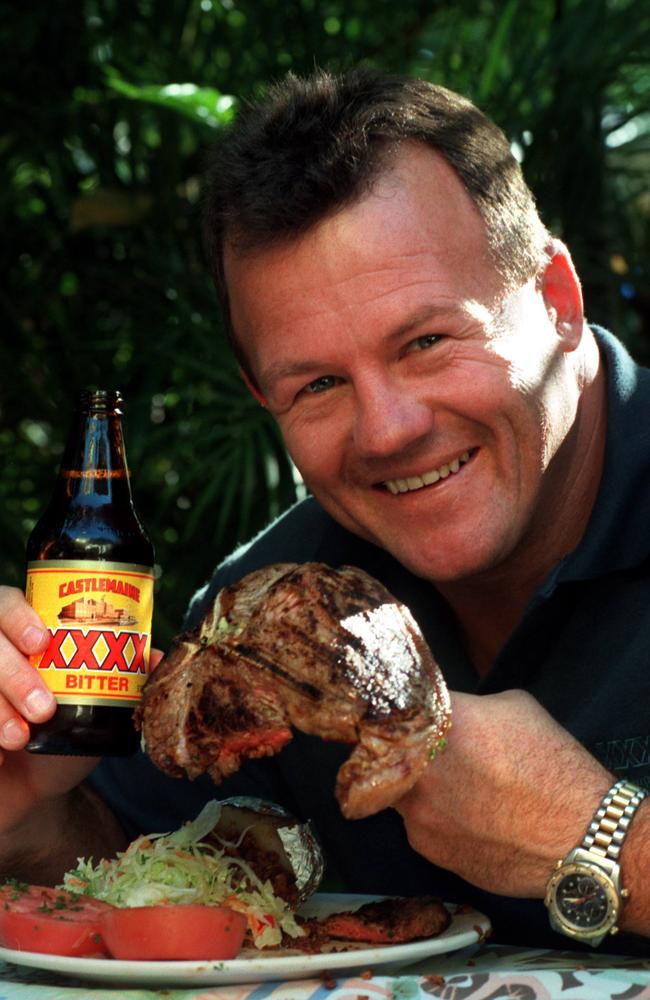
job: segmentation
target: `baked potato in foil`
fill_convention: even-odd
[[[220,815],[212,831],[204,839],[243,858],[261,879],[270,881],[276,894],[287,901],[293,909],[315,892],[323,876],[324,866],[323,854],[311,824],[300,821],[279,805],[252,797],[237,797],[220,801]]]

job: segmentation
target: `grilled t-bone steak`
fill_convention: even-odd
[[[147,752],[156,765],[170,775],[195,777],[207,771],[216,783],[237,770],[243,759],[275,754],[293,737],[291,727],[326,739],[356,744],[353,752],[337,773],[336,796],[346,818],[365,817],[392,804],[416,782],[432,752],[444,737],[450,721],[449,698],[445,682],[409,610],[368,574],[354,567],[331,568],[320,563],[270,565],[221,590],[197,629],[178,636],[146,684],[135,722],[142,728]]]

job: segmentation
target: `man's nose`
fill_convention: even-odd
[[[431,406],[418,395],[407,389],[401,381],[388,378],[378,379],[374,378],[357,387],[354,438],[357,454],[364,458],[384,457],[397,454],[407,449],[431,431],[433,424],[433,412]]]

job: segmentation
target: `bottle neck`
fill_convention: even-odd
[[[117,498],[131,497],[129,475],[125,452],[121,421],[121,413],[117,407],[85,405],[77,410],[64,452],[59,475],[59,487],[69,499],[84,503],[100,504],[104,502],[111,502]]]
[[[138,517],[132,501],[117,394],[104,392],[93,394],[100,397],[96,404],[83,398],[76,412],[52,498],[32,532],[27,544],[27,561],[64,559],[68,560],[124,562],[146,566],[153,565],[153,550],[151,542]]]

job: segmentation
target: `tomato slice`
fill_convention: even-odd
[[[107,954],[101,934],[100,917],[104,912],[114,909],[111,905],[102,901],[45,886],[25,885],[18,883],[8,883],[0,886],[0,945],[17,950],[76,957],[93,955],[100,956]]]
[[[113,908],[102,915],[100,923],[102,935],[109,952],[114,958],[124,960],[225,960],[235,958],[241,949],[247,925],[246,917],[225,907],[191,904],[165,905],[125,908]]]

